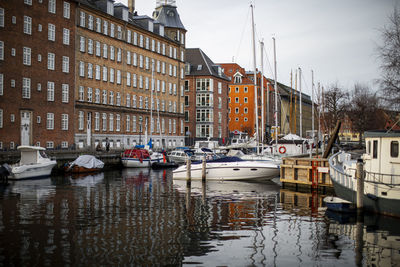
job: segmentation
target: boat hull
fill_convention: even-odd
[[[206,180],[268,180],[279,176],[279,167],[262,163],[256,163],[248,164],[248,162],[240,162],[218,163],[207,163],[206,168]],[[202,164],[191,164],[191,179],[202,179]],[[186,165],[180,167],[173,171],[173,179],[186,179],[187,174]]]
[[[11,180],[15,180],[26,179],[50,176],[51,172],[53,168],[56,164],[56,161],[49,161],[49,162],[37,164],[27,165],[17,166],[12,168],[11,175],[9,178]]]
[[[146,168],[151,167],[151,164],[155,162],[163,162],[163,158],[148,158],[140,160],[139,158],[132,158],[124,157],[122,158],[121,159],[122,164],[124,167],[133,168]]]
[[[369,181],[367,176],[364,182],[363,209],[368,212],[378,213],[391,216],[400,217],[400,199],[396,193],[400,190],[400,185],[387,185],[383,183],[379,184]],[[336,195],[341,198],[356,204],[357,196],[357,181],[354,177],[354,173],[352,174],[345,173],[342,166],[337,162],[341,161],[338,159],[341,153],[337,153],[329,159],[330,169],[330,176]],[[394,192],[393,197],[384,196],[384,193],[390,194]]]

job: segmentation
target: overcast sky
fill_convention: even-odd
[[[272,36],[276,38],[278,81],[290,86],[290,72],[301,66],[304,75],[303,88],[305,93],[311,94],[311,70],[313,70],[315,84],[319,82],[326,87],[337,82],[343,87],[351,89],[356,82],[365,83],[376,89],[373,80],[380,78],[379,62],[376,55],[376,47],[380,40],[380,30],[387,22],[398,0],[254,0],[254,14],[256,27],[257,57],[257,68],[261,69],[261,60],[259,41],[264,39],[266,55],[264,52],[264,76],[273,78],[273,53]],[[177,0],[177,9],[187,32],[187,39],[186,48],[200,48],[216,63],[228,63],[233,61],[249,70],[253,70],[253,61],[251,41],[251,25],[250,0]],[[147,15],[151,17],[156,5],[156,0],[135,0],[136,9],[140,15]],[[127,5],[127,0],[115,0],[123,3]]]

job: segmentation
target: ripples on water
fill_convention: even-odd
[[[173,181],[171,171],[152,171],[145,169],[125,169],[120,172],[109,172],[81,177],[54,177],[45,179],[14,182],[0,192],[0,261],[3,266],[108,265],[156,266],[165,265],[224,266],[348,266],[364,265],[387,266],[400,264],[400,232],[395,230],[400,220],[374,217],[366,217],[364,224],[356,223],[353,218],[341,217],[337,214],[326,215],[322,208],[322,196],[298,193],[282,189],[274,183],[209,182],[204,186],[193,181],[190,189],[186,189],[186,181]]]

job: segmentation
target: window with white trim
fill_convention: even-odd
[[[102,26],[101,22],[101,18],[96,18],[96,32],[102,33],[101,32],[101,26]]]
[[[101,54],[101,46],[100,42],[96,41],[96,47],[95,52],[96,56],[99,56],[100,58]]]
[[[100,103],[100,89],[96,88],[95,91],[95,103]]]
[[[56,28],[54,24],[49,23],[48,26],[48,40],[53,41],[55,41]]]
[[[92,39],[88,39],[88,54],[93,54],[93,40]]]
[[[117,39],[121,40],[122,38],[122,30],[121,26],[118,25],[117,28]]]
[[[99,131],[100,125],[100,114],[99,112],[95,112],[95,118],[94,122],[95,126],[94,124],[95,131]]]
[[[50,80],[47,84],[47,101],[54,101],[55,87],[55,86],[54,82],[50,82]]]
[[[117,62],[121,62],[122,58],[122,52],[121,48],[118,48],[117,51]]]
[[[0,8],[0,27],[4,27],[4,17],[5,15],[4,8]]]
[[[80,77],[84,77],[85,71],[85,66],[83,61],[80,61],[79,64],[79,73]]]
[[[129,72],[127,72],[126,80],[126,84],[127,86],[131,86],[131,73]]]
[[[32,18],[28,16],[24,16],[24,24],[23,31],[26,35],[27,34],[31,35],[32,31]]]
[[[95,78],[96,80],[100,80],[101,73],[100,72],[100,66],[98,65],[96,65],[96,71]]]
[[[103,90],[103,99],[102,103],[105,104],[107,104],[108,95],[107,94],[107,90]]]
[[[110,46],[110,60],[114,60],[115,58],[115,50],[113,46]]]
[[[47,66],[49,70],[55,70],[55,54],[53,53],[48,53],[48,60],[47,64],[48,62]]]
[[[70,30],[65,28],[63,28],[63,44],[65,45],[69,45],[70,43]]]
[[[117,84],[121,84],[121,71],[119,70],[117,70]]]
[[[88,73],[87,74],[88,78],[92,79],[93,77],[93,67],[92,63],[88,63],[88,71],[87,69]]]
[[[107,81],[107,77],[108,71],[106,66],[103,66],[103,81],[107,82],[105,81]]]
[[[68,130],[68,114],[61,114],[61,130]]]
[[[70,19],[70,3],[65,1],[64,0],[63,9],[63,17],[67,19]]]
[[[115,26],[112,22],[110,25],[110,36],[113,37],[115,36]]]
[[[93,89],[89,87],[88,86],[87,93],[87,101],[89,102],[93,102]]]
[[[132,34],[131,30],[127,30],[127,42],[130,43],[131,43],[132,39]]]
[[[4,60],[4,42],[2,41],[0,41],[0,60]]]
[[[107,115],[106,113],[102,113],[102,130],[103,132],[107,131]]]
[[[114,118],[113,114],[109,114],[109,131],[113,131],[114,129]]]
[[[23,80],[22,93],[22,98],[26,99],[30,99],[31,95],[31,79],[29,78],[25,78],[24,76]]]
[[[85,52],[85,37],[81,36],[80,37],[80,52]]]
[[[108,56],[108,45],[104,43],[103,46],[103,58],[107,58]]]
[[[81,11],[80,14],[80,25],[81,27],[85,27],[85,20],[86,22],[85,16],[85,12]]]
[[[103,33],[104,35],[108,35],[108,22],[105,20],[103,20]]]
[[[133,66],[137,66],[137,54],[135,53],[133,53]]]
[[[0,74],[0,96],[3,95],[4,91],[4,76],[1,72]]]
[[[63,56],[62,61],[62,72],[67,73],[69,73],[69,57],[65,56]]]
[[[51,13],[55,14],[56,12],[56,0],[49,0],[48,3],[48,12]]]
[[[88,29],[93,30],[94,26],[94,20],[93,15],[90,15],[89,13],[88,18]]]
[[[138,45],[138,37],[136,32],[133,32],[133,43],[134,45]]]
[[[132,98],[132,107],[135,108],[137,107],[137,99],[136,95],[133,95]]]
[[[139,79],[139,88],[142,89],[143,87],[143,78],[140,74]]]
[[[79,111],[78,120],[78,128],[79,130],[83,130],[84,128],[84,111]]]
[[[117,92],[116,101],[116,105],[119,106],[121,105],[121,96],[120,92]]]
[[[47,113],[46,129],[49,130],[53,130],[54,128],[54,113]]]
[[[114,69],[112,68],[110,68],[110,74],[109,81],[112,83],[114,83],[114,76],[115,78]]]
[[[54,147],[54,142],[52,141],[47,141],[46,144],[46,148],[49,149],[53,149]]]
[[[111,91],[109,93],[109,103],[110,105],[114,105],[114,93],[115,92]]]
[[[116,114],[116,131],[119,132],[121,127],[121,125],[120,114]]]
[[[69,84],[62,84],[62,102],[64,103],[68,103],[69,101]]]
[[[126,115],[126,132],[129,132],[130,130],[130,115]]]
[[[78,90],[79,97],[79,101],[82,101],[80,102],[84,101],[85,98],[84,95],[85,97],[84,92],[84,88],[83,86],[79,86],[79,92]]]
[[[27,47],[23,47],[23,64],[29,66],[31,65],[31,48]]]
[[[129,51],[127,51],[126,58],[126,63],[129,65],[131,65],[131,52]]]
[[[68,148],[68,142],[66,141],[62,141],[61,144],[61,148]]]
[[[132,85],[133,87],[137,87],[137,75],[135,73],[131,76],[133,76],[132,79]]]
[[[134,114],[132,117],[132,132],[136,132],[137,130],[136,121],[136,117]]]

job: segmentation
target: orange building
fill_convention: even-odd
[[[248,72],[236,63],[222,63],[221,66],[224,70],[225,75],[231,78],[231,82],[229,85],[229,129],[231,132],[236,131],[245,132],[249,135],[254,136],[256,124],[254,78],[254,72]],[[264,132],[266,132],[269,124],[269,128],[273,123],[273,116],[272,112],[273,108],[272,104],[269,105],[270,113],[267,112],[267,88],[269,88],[270,95],[269,102],[273,104],[273,83],[269,80],[263,77],[264,81],[263,85],[264,89],[262,91],[264,95],[264,121],[262,124],[262,106],[261,83],[261,73],[257,71],[257,99],[258,113],[257,111],[259,133],[261,136],[261,126],[264,125]],[[267,118],[267,114],[269,114],[269,118]]]

